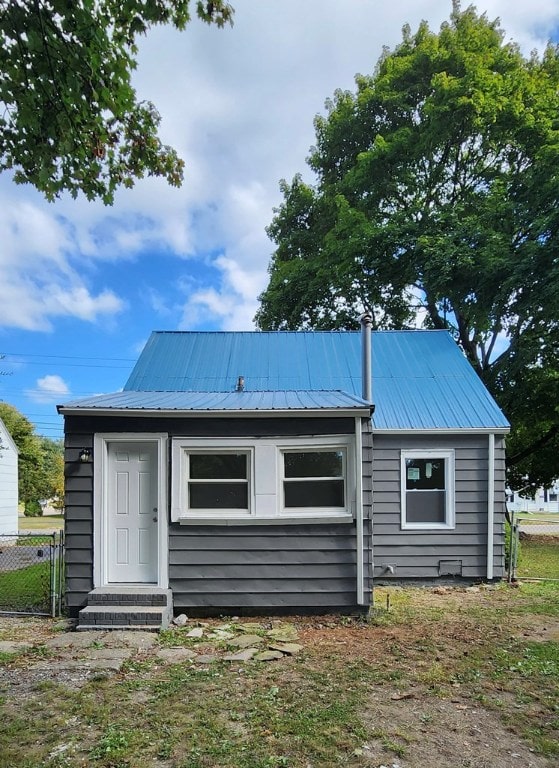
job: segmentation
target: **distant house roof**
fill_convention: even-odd
[[[2,442],[5,449],[9,449],[13,451],[16,455],[20,453],[10,433],[2,419],[0,419],[0,438]]]
[[[73,402],[60,407],[61,412],[107,409],[124,410],[244,411],[339,409],[362,409],[368,405],[361,399],[361,336],[359,332],[346,331],[280,332],[153,332],[121,393]],[[401,431],[424,430],[508,430],[509,424],[475,372],[449,334],[444,331],[379,331],[372,334],[373,401],[375,405],[373,424],[376,430]],[[244,392],[235,392],[239,378],[244,378]]]

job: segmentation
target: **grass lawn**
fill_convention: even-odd
[[[0,610],[30,610],[31,606],[41,611],[50,611],[50,562],[46,561],[15,570],[0,571]],[[14,553],[17,548],[13,548]]]
[[[20,530],[40,531],[49,530],[62,530],[64,526],[64,517],[60,515],[31,517],[19,516],[18,521]]]
[[[559,536],[529,536],[522,538],[517,569],[517,578],[529,577],[555,579],[559,579]]]

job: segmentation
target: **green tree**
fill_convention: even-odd
[[[33,424],[13,406],[0,401],[0,417],[11,435],[19,451],[18,464],[18,479],[19,499],[27,508],[32,509],[38,500],[54,499],[55,506],[63,504],[63,447],[61,442],[38,436],[35,432]]]
[[[546,483],[558,474],[559,434],[559,48],[549,45],[542,56],[524,57],[514,43],[506,43],[500,25],[469,7],[463,12],[456,1],[450,19],[435,34],[424,21],[414,35],[404,26],[402,42],[392,51],[384,50],[373,75],[356,77],[356,93],[338,91],[327,105],[327,115],[315,119],[316,143],[308,160],[318,182],[306,185],[300,176],[281,184],[284,199],[268,231],[277,246],[271,262],[269,285],[261,296],[256,321],[261,329],[355,327],[358,314],[368,309],[378,328],[424,327],[450,330],[473,366],[504,409],[514,427],[508,447],[510,481],[516,487]]]
[[[64,505],[64,448],[62,440],[55,440],[43,436],[39,438],[43,460],[44,476],[42,498],[51,500],[52,506],[58,509],[62,509]]]
[[[190,20],[190,0],[10,0],[0,1],[0,170],[13,169],[16,183],[31,183],[51,200],[68,190],[75,198],[81,190],[89,199],[100,198],[107,204],[113,203],[115,190],[120,186],[131,187],[136,179],[145,175],[164,176],[171,185],[180,186],[183,176],[183,162],[171,147],[163,145],[157,134],[160,117],[152,102],[139,102],[131,83],[131,73],[136,66],[137,39],[155,25],[171,24],[182,31]],[[195,13],[202,21],[220,27],[232,22],[233,10],[226,0],[197,0]]]

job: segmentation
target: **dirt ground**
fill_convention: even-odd
[[[370,768],[555,768],[558,760],[537,754],[521,736],[517,725],[523,716],[523,710],[509,687],[484,687],[476,697],[475,685],[447,684],[443,692],[437,690],[437,667],[441,671],[469,654],[482,653],[488,642],[519,639],[538,642],[559,641],[559,619],[533,615],[510,618],[493,625],[476,621],[474,612],[485,608],[489,596],[484,591],[450,590],[422,591],[423,608],[437,617],[432,621],[413,621],[377,626],[361,622],[329,617],[290,617],[299,631],[299,641],[305,646],[305,662],[319,670],[350,659],[375,666],[383,676],[381,685],[371,685],[366,707],[358,714],[366,727],[368,738],[355,749],[349,765]],[[0,616],[0,640],[24,642],[39,647],[57,634],[54,620]],[[0,669],[0,691],[5,698],[25,696],[37,683],[49,678],[49,669],[34,669],[32,665],[18,665],[16,669]],[[52,680],[70,685],[78,683],[76,673],[65,681],[53,664]],[[155,652],[150,648],[142,650],[145,657]],[[68,652],[61,648],[58,654],[58,661]]]

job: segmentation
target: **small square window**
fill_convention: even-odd
[[[283,485],[284,509],[344,509],[346,505],[345,494],[345,473],[346,459],[345,450],[327,450],[311,451],[283,451]]]
[[[193,512],[228,510],[238,512],[249,512],[249,454],[245,452],[188,452],[186,456],[187,466],[187,483],[188,509]]]
[[[402,528],[454,528],[454,452],[446,450],[441,451],[402,451],[401,463],[402,481],[401,483]]]

